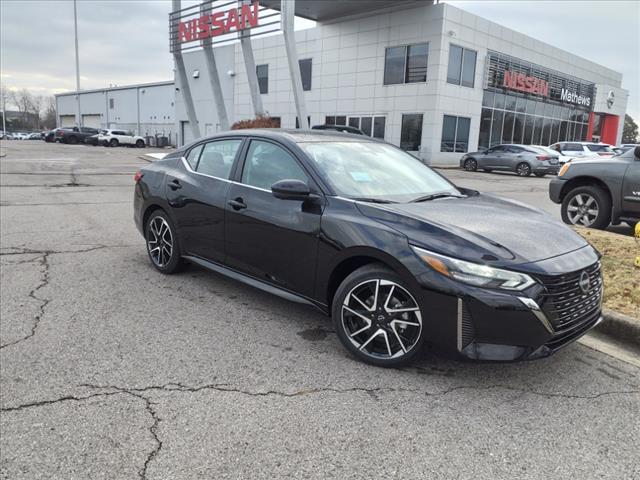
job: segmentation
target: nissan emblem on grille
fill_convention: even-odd
[[[590,279],[589,275],[587,271],[583,271],[580,276],[579,282],[579,286],[582,291],[582,292],[586,294],[589,290],[590,284]]]

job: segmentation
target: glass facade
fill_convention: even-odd
[[[595,94],[594,85],[500,53],[489,52],[488,59],[486,86],[483,97],[480,123],[479,148],[486,148],[503,143],[550,145],[559,141],[587,141],[589,115]],[[521,74],[527,82],[542,80],[546,86],[546,92],[528,91],[525,83],[507,86],[506,72]],[[584,103],[579,104],[568,102],[563,94],[567,91],[576,92],[589,101],[588,105]]]
[[[550,145],[559,141],[586,141],[588,126],[589,113],[569,106],[553,106],[538,100],[519,98],[512,95],[485,91],[481,115],[479,139],[479,148],[486,148],[502,143],[530,144],[539,145]],[[531,114],[525,112],[536,112]]]

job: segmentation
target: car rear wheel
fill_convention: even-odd
[[[465,160],[463,166],[464,166],[464,170],[469,171],[477,171],[477,162],[474,158],[470,158]]]
[[[408,363],[418,353],[424,342],[425,333],[421,310],[411,290],[395,272],[380,264],[363,266],[350,274],[342,283],[335,294],[332,307],[332,314],[336,331],[341,342],[355,357],[367,363],[384,367],[393,367]]]
[[[119,145],[119,141],[116,139],[114,138],[109,141],[109,146],[113,147],[117,147]]]
[[[516,172],[518,176],[528,177],[531,173],[531,168],[528,163],[524,162],[522,162],[516,166]]]
[[[147,252],[152,265],[159,271],[166,274],[170,274],[179,271],[184,264],[181,255],[180,248],[177,236],[171,220],[165,212],[161,210],[156,210],[150,215],[145,227],[145,236],[147,247]]]
[[[139,148],[144,148],[145,146],[145,142],[142,140],[137,140],[136,143],[136,147]]]
[[[607,192],[597,186],[588,185],[573,189],[566,195],[562,203],[561,210],[561,215],[564,222],[570,224],[599,229],[603,229],[607,227],[611,220],[611,200]]]

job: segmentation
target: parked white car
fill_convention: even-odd
[[[576,158],[565,154],[565,152],[561,153],[554,149],[550,147],[540,146],[536,145],[532,145],[530,146],[535,147],[541,149],[547,153],[554,156],[558,157],[558,160],[560,164],[564,164]]]
[[[588,142],[557,142],[549,147],[565,156],[574,157],[605,157],[605,158],[614,156],[615,154],[610,145],[602,143]]]
[[[139,148],[145,148],[145,141],[143,137],[132,134],[134,133],[121,130],[107,130],[98,135],[98,142],[106,146],[116,147],[120,145],[135,146]]]
[[[28,139],[28,134],[20,132],[17,132],[13,133],[13,139],[19,140],[23,140]]]

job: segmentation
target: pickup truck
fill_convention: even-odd
[[[56,129],[55,134],[55,141],[71,144],[85,143],[85,139],[90,136],[98,134],[99,130],[94,128],[86,127],[70,127],[68,128],[64,128]]]
[[[624,221],[632,226],[640,220],[640,145],[612,158],[597,158],[571,161],[562,166],[558,174],[549,184],[549,197],[555,203],[561,204],[561,216],[565,223],[600,229],[604,229],[610,224],[617,225]]]

